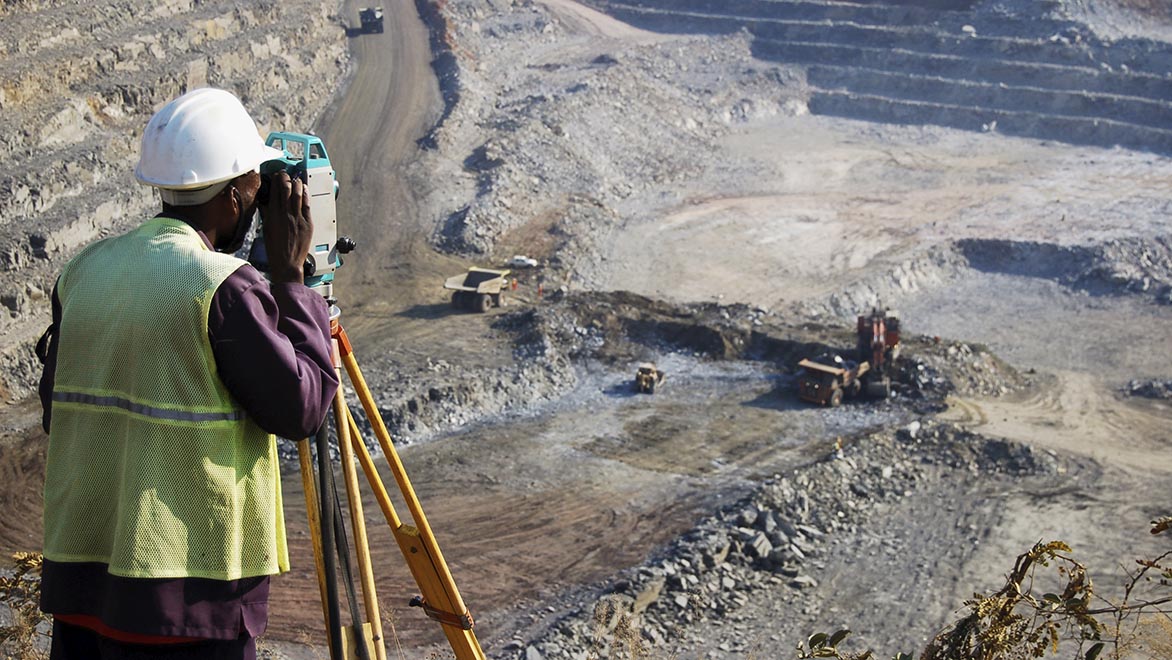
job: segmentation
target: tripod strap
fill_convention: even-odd
[[[321,536],[323,561],[327,600],[326,606],[330,653],[331,660],[344,660],[337,585],[336,556],[333,549],[335,545],[334,490],[329,487],[332,483],[332,471],[329,459],[328,436],[327,426],[324,421],[315,436],[318,464],[319,493]]]
[[[330,484],[333,489],[334,511],[334,525],[336,529],[335,541],[344,583],[346,589],[355,641],[356,651],[360,660],[371,660],[363,631],[361,610],[359,609],[355,587],[352,575],[351,558],[341,505],[341,500],[337,489],[336,482],[331,471],[329,478]]]

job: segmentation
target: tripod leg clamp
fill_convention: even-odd
[[[426,601],[423,596],[415,596],[409,601],[408,605],[412,607],[418,607],[422,608],[427,616],[443,624],[459,628],[463,630],[472,630],[474,626],[474,621],[470,613],[466,612],[461,615],[437,609],[429,605]]]

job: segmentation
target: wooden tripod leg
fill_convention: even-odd
[[[424,597],[427,614],[445,624],[442,628],[458,660],[483,660],[485,657],[471,628],[472,621],[470,616],[461,617],[453,615],[444,617],[443,613],[456,612],[446,595],[435,559],[428,553],[417,528],[403,523],[397,513],[370,454],[365,445],[355,440],[352,444],[363,470],[412,574]],[[355,438],[358,434],[356,422],[351,418],[351,432]]]
[[[328,598],[325,581],[325,571],[321,535],[321,529],[319,515],[319,506],[311,458],[308,437],[297,442],[298,455],[303,489],[306,502],[308,524],[312,545],[325,627],[328,637],[330,632],[329,619],[327,608]]]
[[[337,342],[343,363],[374,431],[413,519],[415,526],[400,524],[392,511],[384,510],[403,555],[422,593],[422,599],[413,600],[411,604],[420,605],[430,617],[440,621],[442,629],[458,660],[483,660],[485,656],[472,629],[473,621],[461,597],[428,523],[420,504],[360,370],[344,330],[339,323],[333,331],[334,338]],[[381,504],[390,500],[384,493],[375,495]],[[381,481],[370,479],[376,491],[382,489]]]
[[[353,528],[353,534],[367,618],[373,629],[373,640],[376,660],[386,660],[386,655],[381,620],[377,598],[359,486],[355,468],[351,434],[351,422],[350,415],[344,396],[343,388],[339,387],[335,396],[334,407],[338,444]],[[361,440],[355,436],[352,440]],[[340,380],[341,374],[339,369],[338,375]],[[351,615],[357,616],[356,612]]]

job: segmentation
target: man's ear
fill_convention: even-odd
[[[229,183],[221,192],[220,195],[224,196],[233,208],[233,214],[235,215],[239,213],[239,208],[240,197],[233,183]]]

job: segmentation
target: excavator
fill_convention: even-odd
[[[890,395],[892,379],[900,351],[900,320],[897,312],[875,308],[869,315],[860,315],[857,319],[856,360],[848,360],[832,353],[823,354],[813,359],[804,359],[797,364],[803,370],[798,379],[798,394],[802,400],[825,406],[838,407],[846,397],[853,397],[865,393],[867,397],[887,399]]]

